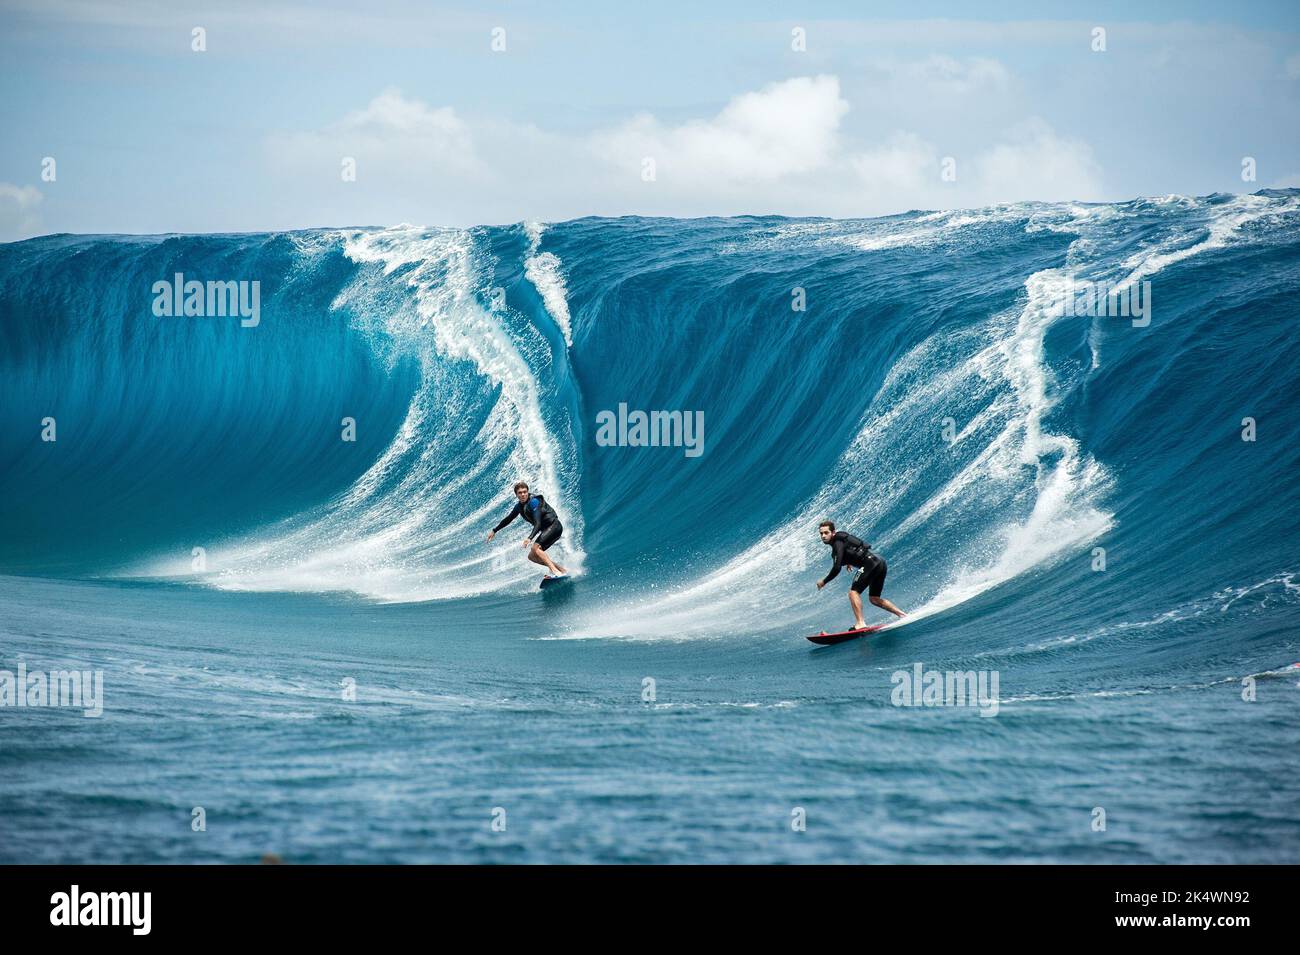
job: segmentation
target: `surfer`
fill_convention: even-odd
[[[869,598],[871,603],[901,618],[907,615],[891,602],[881,595],[887,571],[887,564],[881,556],[871,552],[869,544],[844,531],[836,531],[834,522],[826,520],[819,523],[819,534],[823,542],[832,547],[833,565],[828,574],[816,583],[818,590],[822,589],[828,582],[837,576],[843,564],[862,568],[850,589],[849,597],[855,619],[853,630],[865,629],[866,624],[863,618],[861,595],[864,589],[869,589]]]
[[[534,527],[523,543],[529,550],[528,558],[533,562],[548,567],[552,577],[559,578],[567,575],[567,570],[553,560],[544,552],[562,536],[563,528],[555,512],[545,501],[541,494],[532,495],[526,482],[520,481],[515,484],[513,490],[518,502],[508,515],[486,536],[490,542],[496,533],[511,523],[517,517],[521,517]]]

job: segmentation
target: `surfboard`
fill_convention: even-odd
[[[871,625],[861,630],[853,630],[829,634],[824,631],[815,635],[810,635],[806,638],[813,643],[824,645],[836,644],[877,632],[884,628],[887,624]]]
[[[547,576],[542,579],[539,585],[539,589],[545,589],[552,586],[565,584],[572,580],[572,575],[569,574],[561,577],[557,577]]]

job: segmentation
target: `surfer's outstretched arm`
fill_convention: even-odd
[[[487,540],[491,541],[494,537],[496,533],[514,521],[514,519],[522,514],[523,503],[520,503],[515,506],[506,517],[501,520],[488,535]]]
[[[844,546],[844,542],[836,540],[832,545],[833,561],[831,569],[828,573],[818,584],[818,589],[822,588],[839,574],[843,562]]]

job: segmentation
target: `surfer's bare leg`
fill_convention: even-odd
[[[849,590],[849,597],[852,607],[855,619],[854,629],[860,629],[865,628],[866,624],[863,617],[863,608],[860,594],[853,590]]]
[[[529,554],[529,559],[534,562],[545,566],[550,570],[553,576],[559,576],[567,574],[567,570],[553,561],[543,550],[534,543]]]
[[[887,599],[882,596],[869,596],[871,604],[886,610],[896,616],[901,618],[907,616],[904,612]],[[857,603],[857,607],[860,608],[860,598]]]

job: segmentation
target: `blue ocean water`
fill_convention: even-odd
[[[0,706],[0,862],[252,862],[271,852],[290,862],[1291,862],[1300,861],[1300,688],[1300,520],[1297,322],[1300,318],[1300,191],[1100,204],[1032,203],[864,220],[618,218],[454,230],[403,226],[264,235],[50,236],[0,248],[0,669],[101,671],[103,716],[70,707]],[[886,594],[913,617],[871,639],[815,649],[803,635],[848,625],[847,574],[817,592],[830,560],[815,527],[825,517],[869,540],[890,561]],[[554,554],[579,573],[573,584],[540,592],[517,524],[485,543],[520,477],[547,496],[567,528]],[[152,285],[173,277],[260,282],[261,319],[154,316]],[[596,416],[620,408],[702,412],[703,452],[599,443]],[[998,706],[895,706],[897,682],[916,668],[997,675]],[[1149,288],[1150,319],[1072,314],[1062,303],[1085,281]]]

